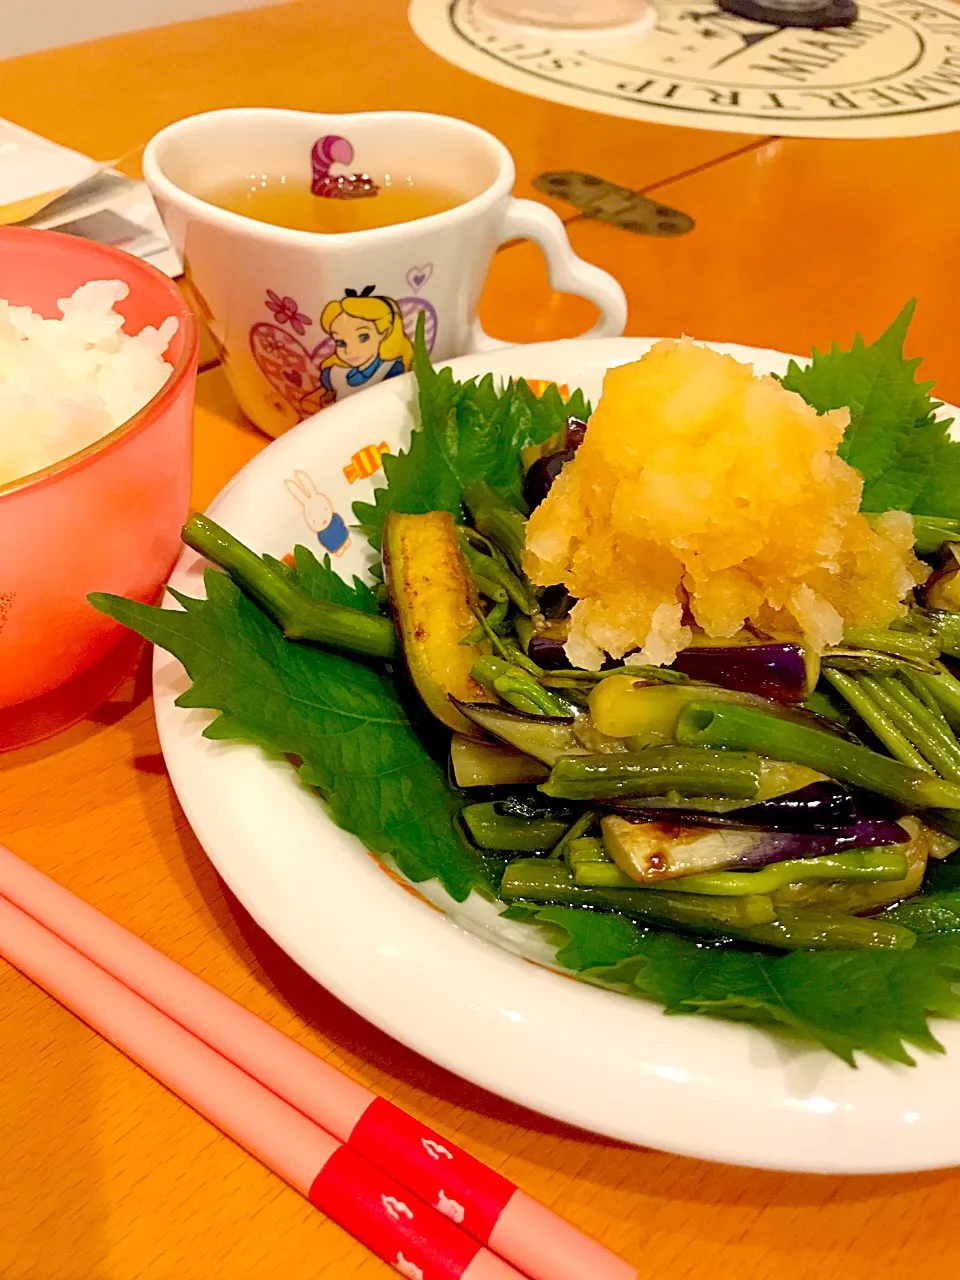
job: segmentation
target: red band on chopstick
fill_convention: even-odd
[[[482,1246],[428,1209],[419,1199],[346,1146],[341,1146],[327,1161],[310,1188],[309,1199],[373,1252],[411,1280],[459,1280]]]
[[[504,1207],[516,1191],[515,1184],[379,1096],[368,1107],[349,1135],[349,1146],[373,1161],[382,1164],[387,1152],[392,1166],[403,1170],[406,1184],[428,1203],[480,1241],[486,1243]]]

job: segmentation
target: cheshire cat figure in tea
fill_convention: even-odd
[[[314,195],[333,199],[350,199],[377,196],[379,189],[378,185],[366,174],[331,174],[330,169],[333,164],[349,165],[353,161],[354,149],[347,139],[334,135],[328,135],[317,140],[312,148],[311,157],[313,174],[311,188]]]

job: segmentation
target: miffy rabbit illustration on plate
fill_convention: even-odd
[[[320,492],[311,477],[303,471],[297,470],[292,478],[286,479],[285,484],[288,491],[302,507],[304,519],[309,529],[315,533],[324,550],[335,556],[341,556],[350,547],[350,533],[342,516],[335,512],[328,496]]]

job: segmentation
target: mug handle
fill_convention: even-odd
[[[540,247],[546,260],[550,285],[556,291],[576,294],[594,303],[600,311],[600,319],[583,337],[617,337],[622,335],[627,317],[627,300],[623,288],[611,274],[583,260],[574,253],[563,222],[554,212],[538,202],[525,199],[511,198],[504,214],[498,243],[519,239],[531,240]],[[489,351],[511,345],[488,335],[474,317],[469,333],[469,350],[475,352]]]

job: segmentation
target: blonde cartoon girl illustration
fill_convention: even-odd
[[[343,298],[327,304],[320,316],[320,326],[334,342],[334,351],[320,365],[320,381],[323,388],[338,399],[354,391],[402,374],[411,367],[413,352],[412,345],[404,330],[400,308],[392,298],[373,294],[373,286],[367,286],[359,293],[348,288]]]

